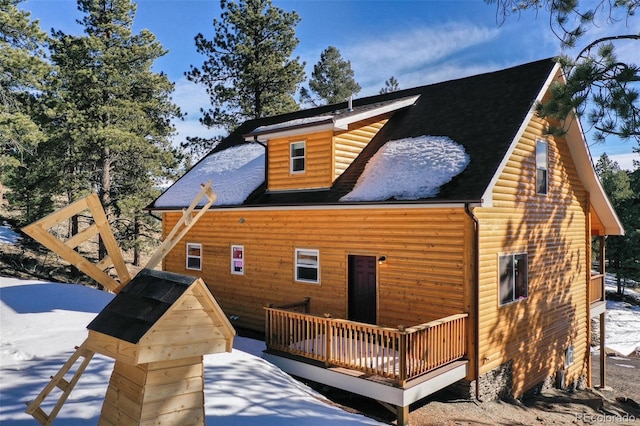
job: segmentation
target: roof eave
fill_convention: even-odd
[[[329,130],[348,130],[350,124],[391,113],[415,104],[420,95],[415,95],[399,99],[388,104],[357,113],[344,116],[335,116],[331,119],[306,123],[300,123],[276,129],[259,130],[259,128],[243,135],[244,141],[254,141],[257,139],[274,139]]]

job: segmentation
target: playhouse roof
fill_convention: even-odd
[[[135,344],[139,342],[174,305],[200,278],[160,271],[144,269],[135,276],[112,300],[87,327],[90,330],[94,331]],[[216,304],[210,309],[219,309]],[[226,319],[223,314],[218,313],[222,318]]]

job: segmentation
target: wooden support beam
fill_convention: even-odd
[[[408,405],[406,406],[397,406],[396,409],[397,419],[397,423],[395,423],[399,426],[408,426],[409,424],[409,407]]]
[[[154,269],[157,265],[186,234],[191,228],[206,212],[213,204],[217,197],[211,188],[212,183],[209,181],[205,184],[201,184],[201,190],[186,210],[184,210],[181,218],[174,226],[160,246],[156,250],[145,266],[145,269]],[[193,215],[194,211],[200,202],[205,196],[208,201],[200,209],[197,214]]]
[[[42,425],[51,425],[65,402],[93,357],[96,353],[86,348],[86,340],[81,346],[76,348],[76,351],[56,374],[50,378],[51,380],[34,400],[26,403],[27,405],[26,413],[31,415]],[[40,406],[46,398],[56,386],[62,393],[50,413],[48,415]],[[71,380],[67,381],[64,377],[73,367],[81,357],[84,358],[77,367]]]
[[[131,279],[120,250],[111,230],[98,196],[94,193],[63,208],[23,228],[24,232],[95,280],[109,290],[117,293],[122,286],[126,285]],[[85,210],[89,210],[94,223],[86,229],[73,236],[66,241],[57,238],[49,231],[52,227],[72,218]],[[97,266],[75,251],[76,247],[96,234],[99,234],[107,250],[109,260]],[[113,264],[120,282],[116,280],[104,272],[105,267]]]

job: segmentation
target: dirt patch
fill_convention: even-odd
[[[607,362],[607,387],[572,391],[549,389],[540,394],[521,400],[514,399],[485,402],[458,399],[454,394],[445,390],[411,406],[409,417],[410,426],[435,425],[454,426],[489,425],[572,425],[595,424],[640,424],[640,358],[608,357]],[[375,401],[315,383],[306,383],[348,411],[360,413],[387,424],[396,424],[395,414]],[[594,385],[599,381],[599,356],[593,356],[593,372]]]

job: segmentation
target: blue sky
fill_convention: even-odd
[[[295,10],[302,18],[295,31],[300,42],[294,54],[306,63],[307,78],[324,48],[336,46],[346,60],[350,60],[358,82],[362,87],[359,97],[377,94],[390,76],[396,76],[402,89],[496,70],[560,54],[560,43],[550,31],[548,15],[542,11],[537,16],[532,12],[511,16],[502,26],[497,20],[495,5],[488,5],[480,0],[423,0],[401,1],[327,0],[282,1],[273,0],[274,5],[288,11]],[[199,109],[210,105],[204,89],[187,81],[184,76],[190,65],[200,66],[205,59],[196,53],[194,36],[201,31],[210,40],[213,36],[212,20],[220,15],[219,0],[139,0],[134,30],[149,29],[169,52],[155,63],[154,70],[165,72],[176,85],[173,99],[187,115],[186,120],[175,123],[179,133],[176,142],[187,136],[211,136],[212,132],[199,124]],[[74,21],[80,17],[75,0],[26,0],[20,7],[32,13],[32,19],[38,19],[46,32],[52,28],[73,34],[81,34],[82,28]],[[605,152],[625,168],[632,168],[631,158],[640,160],[640,156],[632,153],[633,141],[624,142],[610,138],[605,144],[590,145],[594,160]],[[605,34],[638,33],[640,29],[638,17],[625,26],[624,22],[613,25],[603,23],[589,32],[580,45]],[[637,63],[640,59],[637,43],[622,45],[619,54],[621,59]]]

